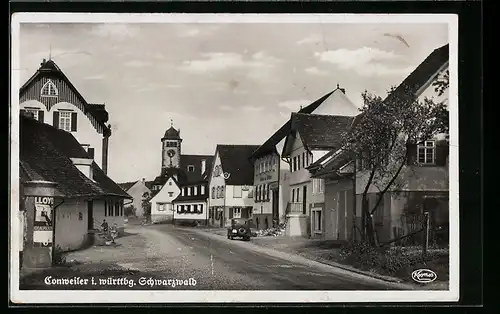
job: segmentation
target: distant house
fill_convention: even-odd
[[[449,217],[448,197],[449,181],[449,171],[448,166],[449,144],[446,135],[442,134],[430,139],[421,145],[410,145],[408,151],[408,161],[398,177],[401,184],[396,185],[386,193],[374,215],[375,228],[380,242],[388,241],[413,231],[411,220],[419,219],[425,211],[430,213],[431,229],[434,233],[440,228],[447,232]],[[325,201],[325,211],[323,217],[323,239],[348,240],[358,236],[362,226],[361,199],[367,180],[368,172],[362,160],[354,161],[345,151],[334,149],[323,158],[308,167],[313,177],[326,180]],[[387,97],[396,97],[401,93],[409,91],[419,99],[432,98],[436,101],[447,101],[448,91],[438,97],[432,83],[448,69],[449,46],[445,45],[433,51],[397,88],[393,95]],[[373,208],[379,192],[375,186],[370,186],[368,193],[369,209]],[[354,119],[353,128],[361,123],[363,115],[361,114]]]
[[[165,133],[161,140],[162,146],[162,157],[161,174],[151,182],[152,197],[150,201],[151,205],[151,219],[153,223],[180,221],[187,220],[206,221],[206,189],[213,156],[207,155],[187,155],[181,153],[182,139],[180,136],[180,131],[171,126]]]
[[[283,151],[281,155],[289,164],[291,173],[289,183],[290,188],[289,205],[287,216],[286,236],[321,236],[321,229],[322,213],[324,209],[324,181],[320,179],[312,179],[307,168],[313,163],[321,158],[333,149],[339,149],[342,145],[342,135],[349,129],[354,117],[344,116],[292,113],[291,120],[291,130],[286,139]]]
[[[100,227],[104,219],[108,222],[109,226],[117,225],[119,232],[123,233],[124,224],[123,209],[123,201],[132,198],[118,186],[113,180],[106,176],[72,134],[21,114],[20,119],[20,182],[22,186],[30,182],[52,182],[56,183],[57,196],[63,200],[58,204],[54,204],[57,208],[54,216],[47,212],[43,214],[51,220],[51,225],[55,226],[54,247],[58,247],[64,251],[77,250],[88,244],[95,230]],[[27,211],[36,211],[35,217],[39,217],[38,206],[36,199],[34,203],[26,197],[21,207]],[[44,245],[43,242],[53,242],[50,238],[40,240],[35,237],[28,246]]]
[[[145,193],[147,193],[147,195],[151,195],[152,181],[147,181],[143,178],[144,179],[133,182],[128,182],[119,184],[119,186],[131,196],[133,197],[132,202],[126,203],[124,208],[131,207],[135,208],[135,217],[143,217],[143,208],[142,204]]]
[[[21,112],[27,112],[32,114],[34,118],[41,122],[48,124],[72,134],[106,175],[108,167],[108,155],[109,139],[111,135],[111,127],[108,123],[108,114],[104,104],[96,104],[88,103],[54,61],[44,59],[36,73],[21,87],[19,93]]]
[[[275,175],[269,176],[267,172],[272,170],[278,156],[276,173],[281,173],[283,178],[287,178],[287,174],[283,174],[283,169],[288,169],[289,165],[281,161],[281,156],[279,155],[283,150],[285,139],[290,131],[291,125],[291,121],[289,120],[265,141],[252,155],[252,159],[255,167],[254,171],[256,179],[254,189],[270,189],[270,198],[259,199],[257,210],[261,210],[264,213],[272,212],[273,221],[285,222],[286,211],[289,201],[289,195],[282,190],[288,190],[287,183]],[[353,116],[359,115],[359,110],[347,97],[344,89],[337,84],[337,88],[308,105],[298,111],[298,113],[309,114],[330,115]],[[279,198],[278,204],[276,207],[276,199]],[[271,170],[265,170],[267,166]]]
[[[253,190],[254,170],[250,157],[258,146],[256,145],[224,145],[217,145],[209,182],[210,193],[209,206],[209,215],[208,219],[210,225],[222,227],[229,225],[232,218],[251,218],[254,205],[254,194]]]

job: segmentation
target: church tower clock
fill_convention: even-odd
[[[173,126],[173,122],[171,120],[171,126],[165,133],[161,140],[162,144],[162,173],[165,173],[166,170],[170,168],[179,169],[180,167],[181,144],[182,140],[180,137],[180,129],[176,130]]]

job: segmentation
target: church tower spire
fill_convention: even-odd
[[[170,169],[180,169],[180,164],[181,146],[182,140],[180,136],[180,130],[175,129],[173,125],[173,121],[171,118],[170,123],[170,128],[166,130],[165,134],[161,140],[162,144],[162,167],[161,171],[163,175]]]

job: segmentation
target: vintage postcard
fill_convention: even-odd
[[[457,301],[459,296],[457,15],[261,14],[108,14],[16,13],[12,20],[11,115],[11,169],[10,290],[13,303],[198,303],[407,302]]]

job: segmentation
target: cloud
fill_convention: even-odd
[[[173,84],[169,84],[165,86],[164,87],[172,89],[181,88],[182,86],[183,85]]]
[[[312,102],[309,100],[301,99],[299,100],[289,100],[278,103],[278,107],[281,107],[290,109],[293,111],[299,111],[301,106],[304,107],[310,104]]]
[[[365,47],[354,50],[344,49],[340,49],[315,53],[315,56],[321,61],[333,64],[344,70],[351,70],[362,76],[368,77],[373,76],[378,76],[407,73],[411,71],[412,67],[403,67],[394,65],[394,63],[404,61],[404,56],[395,53],[390,51],[386,51],[375,48],[368,47]]]
[[[124,66],[129,67],[143,67],[152,65],[152,63],[148,61],[138,60],[131,60],[124,63]]]
[[[219,106],[218,108],[223,111],[231,111],[234,109],[230,106],[226,105],[221,105],[223,106]]]
[[[265,107],[258,106],[254,106],[246,105],[248,106],[243,106],[242,109],[244,112],[259,112],[263,110],[264,108]]]
[[[110,23],[105,24],[93,24],[91,29],[91,33],[97,36],[106,38],[110,39],[121,40],[132,37],[134,37],[139,34],[139,30],[136,26],[128,24]]]
[[[313,66],[313,67],[306,68],[304,71],[309,74],[314,75],[323,76],[328,75],[328,72],[324,70],[322,70],[318,68]]]
[[[212,52],[202,54],[202,59],[186,61],[184,61],[180,68],[183,70],[191,72],[200,73],[220,71],[237,68],[242,69],[248,69],[257,68],[261,69],[273,67],[278,63],[282,61],[281,60],[272,56],[270,56],[263,52],[258,52],[254,54],[249,58],[244,58],[244,56],[240,54],[232,52]]]
[[[216,25],[205,25],[207,24],[194,26],[192,25],[183,25],[181,24],[177,27],[181,29],[180,30],[177,34],[178,37],[194,37],[202,35],[205,35],[213,32],[220,28],[220,26]]]
[[[99,75],[95,75],[84,77],[83,80],[101,80],[105,79],[105,76],[102,74],[97,74]]]
[[[317,44],[323,41],[323,37],[317,34],[313,34],[296,42],[297,45],[312,44]]]

